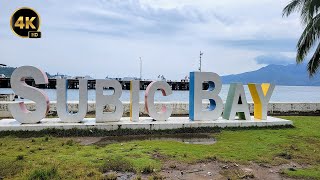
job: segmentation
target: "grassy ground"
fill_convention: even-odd
[[[187,144],[170,141],[135,141],[111,144],[103,147],[95,145],[83,146],[75,142],[69,138],[46,137],[28,138],[21,138],[10,136],[0,138],[0,176],[5,178],[30,179],[84,179],[101,178],[102,174],[110,169],[120,171],[130,171],[138,173],[149,173],[153,171],[160,171],[162,166],[165,161],[171,161],[187,163],[193,163],[215,159],[221,161],[235,162],[241,164],[247,164],[251,162],[277,165],[290,162],[294,162],[303,165],[304,169],[286,170],[283,171],[284,175],[296,178],[320,179],[320,117],[282,117],[293,121],[295,128],[275,129],[231,130],[223,130],[219,133],[213,133],[212,135],[217,138],[217,143],[212,145],[199,145]]]

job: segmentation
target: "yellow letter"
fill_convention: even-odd
[[[263,119],[263,120],[267,119],[268,105],[270,99],[275,86],[274,84],[262,83],[264,84],[257,84],[249,83],[248,85],[252,98],[254,102],[254,118],[257,119]]]

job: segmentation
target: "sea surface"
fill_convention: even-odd
[[[320,86],[276,86],[271,98],[270,102],[320,102]],[[157,92],[155,96],[155,101],[169,101],[189,102],[189,91],[174,91],[170,96],[162,96],[161,92]],[[77,101],[79,98],[79,90],[72,89],[68,89],[67,93],[68,95],[68,101]],[[43,89],[49,97],[50,101],[56,101],[56,89]],[[223,85],[222,89],[219,95],[225,102],[229,89],[229,85]],[[123,90],[122,95],[120,99],[122,101],[129,101],[130,95],[130,91],[126,90]],[[95,90],[88,90],[88,101],[95,101]],[[246,96],[248,102],[252,102],[252,98],[249,91],[247,86],[244,86],[245,90]],[[8,88],[0,88],[0,94],[4,94],[13,93],[12,89]],[[144,101],[144,97],[145,91],[141,89],[140,94],[140,101]],[[106,89],[105,94],[111,94],[114,92]],[[18,100],[29,101],[26,99],[16,99]]]

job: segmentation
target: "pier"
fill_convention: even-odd
[[[25,79],[25,81],[28,85],[39,88],[44,89],[55,89],[56,87],[56,79],[49,79],[49,83],[47,84],[36,85],[33,79]],[[187,81],[181,80],[180,82],[178,81],[167,81],[167,82],[172,88],[172,90],[183,91],[189,90],[189,82]],[[79,80],[77,79],[68,79],[68,86],[67,84],[68,89],[78,89],[79,85]],[[11,78],[0,78],[0,88],[11,88],[10,79]],[[123,91],[124,90],[130,90],[130,81],[125,81],[119,80],[119,82],[122,86]],[[150,81],[141,80],[140,83],[140,90],[146,90],[147,86],[153,81],[148,80]],[[96,80],[90,80],[89,78],[88,83],[88,89],[95,89]],[[205,84],[204,83],[204,88],[207,89],[209,85]]]

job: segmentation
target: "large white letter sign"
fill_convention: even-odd
[[[172,108],[170,107],[162,106],[160,113],[159,111],[158,113],[155,107],[154,100],[155,93],[158,89],[161,90],[163,96],[167,96],[172,94],[172,92],[171,88],[169,84],[163,81],[153,81],[153,82],[149,84],[145,92],[145,107],[150,117],[151,117],[155,120],[163,121],[167,120],[170,116],[172,112]]]
[[[79,80],[79,99],[78,112],[74,114],[73,113],[69,113],[67,103],[67,88],[66,83],[67,85],[67,80],[65,79],[57,79],[57,87],[56,85],[57,91],[57,113],[62,122],[76,123],[79,122],[85,118],[87,112],[88,102],[88,91],[87,87],[88,87],[86,79],[83,79]]]
[[[139,120],[139,95],[140,85],[140,81],[136,80],[134,80],[130,82],[130,120],[135,122]]]
[[[123,105],[121,101],[119,99],[122,93],[122,89],[121,85],[118,81],[114,80],[107,80],[99,79],[101,80],[96,80],[96,122],[107,122],[118,121],[121,119],[123,112]],[[113,112],[103,112],[104,108],[107,104],[111,104],[115,106],[115,111]],[[110,95],[104,95],[103,91],[104,89],[105,88],[113,88],[114,90],[114,94]]]
[[[240,119],[249,120],[251,119],[250,115],[249,108],[246,98],[244,88],[242,84],[240,83],[231,83],[230,86],[226,102],[225,107],[223,114],[224,119],[233,120],[235,119],[236,114],[238,114],[239,118]]]
[[[264,83],[262,84],[257,84],[249,83],[248,86],[252,97],[254,102],[254,118],[256,119],[260,119],[265,120],[267,119],[268,105],[270,99],[272,94],[275,87],[275,85],[273,84]]]
[[[215,73],[207,72],[190,72],[189,99],[190,103],[189,104],[189,116],[190,120],[215,120],[219,118],[222,114],[223,104],[222,100],[219,96],[222,86],[219,75]],[[210,103],[209,107],[204,111],[202,109],[202,99],[209,99]],[[202,87],[204,82],[208,82],[209,86],[208,90],[203,90]]]
[[[49,109],[49,99],[45,92],[39,89],[30,86],[25,83],[25,77],[29,77],[33,78],[36,84],[48,84],[48,77],[44,72],[37,68],[30,66],[23,66],[18,68],[12,73],[10,83],[11,81],[11,88],[17,95],[30,100],[34,101],[35,103],[36,110],[31,112],[26,107],[23,102],[9,104],[9,109],[12,115],[15,119],[21,123],[38,123],[41,119],[45,118],[46,115]]]

